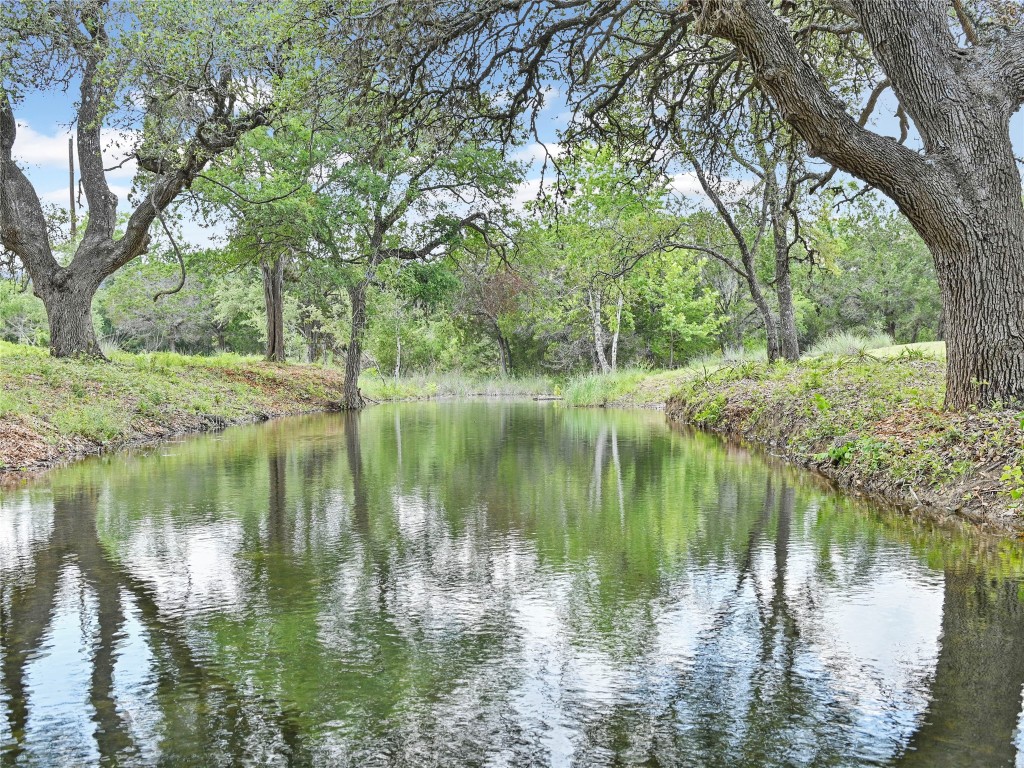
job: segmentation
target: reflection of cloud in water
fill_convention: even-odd
[[[206,611],[240,612],[246,607],[235,565],[242,541],[242,532],[237,520],[176,527],[171,519],[157,517],[142,521],[120,548],[122,563],[138,578],[150,584],[161,609],[173,615],[193,614]]]
[[[35,503],[28,494],[21,496],[13,496],[10,501],[0,496],[0,580],[16,579],[25,569],[34,549],[49,538],[53,529],[53,521],[52,508],[47,505]]]
[[[38,650],[26,666],[25,687],[29,703],[25,739],[36,763],[42,765],[77,765],[95,764],[100,757],[91,735],[94,727],[89,699],[91,668],[89,662],[93,640],[97,628],[95,620],[96,600],[77,567],[69,566],[62,571],[55,603],[56,608],[49,627]]]

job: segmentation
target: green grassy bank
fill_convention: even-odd
[[[1024,529],[1024,411],[1008,408],[969,413],[943,412],[944,363],[921,353],[904,353],[898,356],[824,356],[789,365],[742,364],[682,380],[666,406],[668,418],[764,446],[772,453],[817,470],[852,489],[937,517],[957,516],[989,528],[1019,532]]]
[[[270,364],[258,359],[232,355],[193,357],[167,353],[134,355],[116,352],[109,363],[86,360],[55,360],[43,349],[0,342],[0,472],[10,473],[44,468],[62,460],[184,433],[206,431],[230,425],[307,412],[330,410],[340,398],[343,376],[342,370],[318,365]],[[451,374],[432,377],[420,376],[396,382],[367,374],[361,381],[362,392],[374,402],[447,396],[540,394],[552,390],[546,379],[492,380]]]

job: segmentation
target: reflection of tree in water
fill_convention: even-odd
[[[966,768],[1015,764],[1016,754],[1013,741],[1021,706],[1021,694],[1024,683],[1024,609],[1019,594],[1019,582],[1011,579],[994,580],[971,568],[946,570],[941,647],[931,688],[931,703],[899,766],[929,766],[948,765]]]
[[[806,595],[830,580],[824,555],[805,585],[796,585],[794,549],[807,543],[811,503],[781,474],[718,447],[633,427],[618,415],[477,408],[466,418],[418,412],[407,422],[387,408],[286,429],[271,426],[233,455],[225,475],[202,476],[202,453],[152,479],[155,497],[126,487],[105,489],[106,528],[97,529],[97,483],[82,482],[58,496],[51,539],[34,550],[33,580],[0,587],[4,645],[0,677],[13,744],[0,763],[25,758],[25,667],[50,625],[62,570],[74,561],[97,598],[90,689],[98,748],[106,763],[130,764],[144,748],[118,705],[113,658],[128,615],[139,615],[153,661],[161,745],[166,762],[347,761],[358,765],[483,762],[489,754],[523,765],[551,763],[550,722],[562,723],[580,764],[701,765],[845,765],[857,762],[853,728],[857,703],[838,695],[829,669],[808,670],[810,621],[817,611]],[[1015,582],[956,575],[947,573],[943,640],[930,709],[903,760],[914,765],[971,764],[965,757],[949,763],[949,742],[993,744],[985,759],[1012,756],[1011,733],[1020,703],[1022,626]],[[134,568],[129,543],[151,551],[181,552],[193,526],[226,520],[241,531],[241,545],[226,567],[243,585],[226,610],[192,612],[158,598],[154,575]],[[710,604],[688,659],[666,669],[660,655],[665,611],[688,600],[695,612]],[[829,544],[848,555],[857,578],[871,579],[879,528],[866,524]],[[179,513],[147,529],[152,502],[183,474],[189,479]],[[572,677],[579,671],[609,673],[594,692]],[[204,506],[202,500],[227,482],[238,497]],[[975,707],[980,691],[988,691],[991,707]],[[545,669],[532,655],[540,651],[555,665]],[[139,539],[107,540],[118,529]],[[536,692],[555,699],[529,704]]]
[[[142,748],[131,731],[117,699],[114,681],[115,650],[124,627],[126,610],[132,609],[143,625],[156,679],[156,698],[162,720],[162,747],[174,758],[195,764],[224,764],[271,757],[264,748],[277,743],[279,754],[301,757],[295,725],[272,701],[247,700],[234,684],[201,662],[190,647],[184,626],[160,610],[151,588],[111,561],[102,548],[96,530],[98,491],[84,485],[54,494],[52,532],[47,542],[36,547],[31,568],[31,585],[10,589],[0,586],[0,603],[7,608],[3,613],[2,683],[7,695],[7,718],[14,741],[1,756],[3,764],[16,765],[28,757],[25,739],[30,700],[24,685],[25,667],[41,643],[54,614],[58,586],[65,568],[76,566],[95,595],[96,635],[92,644],[90,698],[97,750],[104,765],[130,764]]]

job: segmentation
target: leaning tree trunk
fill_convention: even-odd
[[[501,377],[505,378],[511,375],[511,348],[507,339],[496,322],[494,324],[497,343],[499,351],[499,368]]]
[[[79,278],[66,269],[62,269],[48,279],[34,284],[34,292],[43,302],[48,318],[50,333],[50,353],[57,358],[86,356],[100,358],[104,357],[96,337],[91,310],[94,296],[99,286],[99,281]]]
[[[345,370],[342,399],[338,407],[347,410],[360,410],[365,404],[358,386],[358,382],[362,365],[362,342],[367,321],[366,306],[366,294],[369,280],[364,280],[349,288],[349,294],[351,309],[351,329],[348,350],[346,355]]]
[[[271,260],[262,258],[260,265],[263,282],[266,313],[267,342],[266,351],[266,360],[283,363],[286,359],[283,312],[284,308],[284,258],[279,256]]]
[[[780,355],[779,328],[776,318],[769,305],[760,286],[756,275],[750,269],[746,277],[751,296],[762,322],[766,335],[767,356],[770,363],[778,360]]]

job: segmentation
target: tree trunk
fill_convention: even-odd
[[[496,337],[499,349],[499,365],[500,373],[503,378],[510,376],[512,367],[511,362],[511,353],[510,344],[496,324],[495,325]]]
[[[260,265],[263,281],[266,315],[267,340],[266,357],[267,361],[284,362],[286,358],[283,311],[284,307],[284,258],[279,256],[272,260],[262,259]]]
[[[616,323],[612,338],[610,367],[613,372],[617,370],[618,346],[620,335],[621,321],[624,299],[620,289],[617,301],[616,312]]]
[[[779,334],[779,350],[783,358],[792,362],[799,360],[800,354],[798,333],[793,298],[790,268],[789,251],[784,232],[780,243],[777,238],[776,244],[775,289],[779,306],[779,316],[778,320]]]
[[[367,321],[366,310],[366,294],[369,280],[363,280],[348,289],[351,308],[351,329],[348,349],[346,357],[342,400],[339,407],[346,410],[357,410],[363,407],[364,403],[358,384],[362,366],[362,341]]]
[[[588,291],[588,298],[592,317],[595,355],[601,373],[607,374],[612,370],[605,353],[605,345],[604,330],[601,315],[601,292]]]
[[[1020,177],[1014,172],[1016,191],[1006,190],[1000,201],[990,185],[989,200],[980,202],[974,212],[952,223],[960,236],[947,239],[932,236],[930,244],[935,260],[943,300],[947,357],[946,408],[963,410],[975,405],[1007,404],[1024,400],[1024,212],[1020,200]]]
[[[94,296],[98,288],[98,282],[69,279],[60,283],[51,279],[48,284],[35,285],[35,293],[43,302],[47,313],[50,331],[50,351],[52,356],[59,358],[88,356],[89,357],[104,358],[95,334],[91,310]]]
[[[396,359],[394,371],[394,378],[397,382],[400,377],[401,369],[402,346],[400,334],[396,332]]]
[[[778,334],[779,325],[760,287],[756,275],[748,272],[747,280],[753,301],[761,318],[766,334],[766,343],[768,360],[770,363],[778,360],[780,355],[779,332]]]

